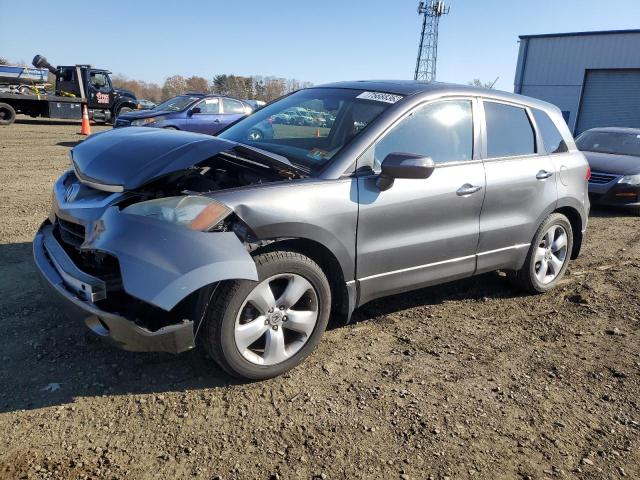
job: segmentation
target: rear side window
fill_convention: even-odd
[[[568,150],[567,146],[562,136],[549,116],[544,111],[536,109],[532,109],[533,115],[543,140],[546,152],[550,154],[567,152]]]
[[[484,101],[487,135],[487,153],[489,158],[527,155],[535,153],[535,141],[534,132],[526,112],[524,108],[493,102]]]
[[[390,153],[406,153],[417,154],[431,157],[435,163],[443,163],[472,160],[473,156],[473,126],[471,102],[467,100],[452,100],[435,102],[418,108],[392,128],[385,136],[374,145],[374,157],[373,164],[374,170],[378,170],[385,157]]]
[[[242,114],[245,112],[244,105],[239,101],[227,98],[223,98],[223,108],[225,114]]]

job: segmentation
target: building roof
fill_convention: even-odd
[[[541,34],[521,35],[518,37],[521,39],[537,38],[554,37],[560,37],[583,36],[600,35],[623,34],[640,34],[640,29],[630,29],[626,30],[615,30],[593,31],[558,33]]]

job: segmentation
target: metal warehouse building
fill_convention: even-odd
[[[547,101],[559,107],[572,132],[576,135],[589,128],[607,126],[640,127],[640,30],[620,30],[614,31],[585,32],[520,36],[520,46],[513,91]]]

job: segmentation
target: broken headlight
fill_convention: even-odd
[[[141,202],[129,206],[124,209],[123,213],[138,215],[155,218],[182,225],[197,231],[211,231],[225,219],[232,212],[230,208],[210,198],[201,196],[177,196]]]

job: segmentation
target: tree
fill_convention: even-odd
[[[162,99],[164,100],[183,94],[187,91],[187,83],[184,77],[180,75],[174,75],[166,79],[162,88]]]
[[[199,93],[209,93],[209,85],[208,81],[204,78],[199,76],[190,76],[186,81],[186,91],[190,92]]]
[[[222,74],[214,76],[212,83],[212,93],[223,95],[231,96],[244,99],[249,99],[254,97],[254,83],[252,77],[248,77]]]
[[[492,89],[499,77],[493,82],[483,82],[479,79],[475,77],[472,81],[468,82],[468,85],[471,85],[477,87],[487,88]]]
[[[287,87],[286,80],[282,78],[268,77],[265,81],[265,91],[263,100],[269,102],[278,98],[286,94],[287,92]]]
[[[0,57],[0,65],[9,65],[10,63],[8,59],[4,57]]]

